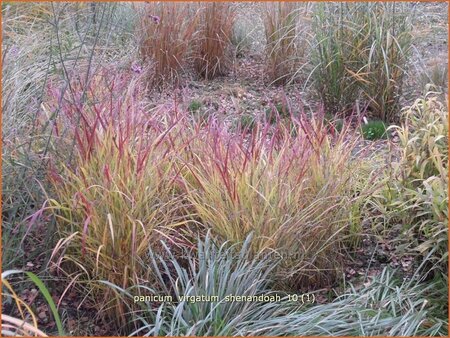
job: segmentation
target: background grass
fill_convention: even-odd
[[[63,299],[83,296],[77,305],[95,307],[95,314],[89,313],[89,326],[105,325],[108,333],[278,335],[447,335],[447,236],[448,110],[441,94],[429,93],[407,107],[403,88],[413,77],[427,89],[446,93],[445,69],[431,67],[425,78],[411,72],[411,43],[414,15],[411,4],[263,4],[252,19],[250,28],[240,24],[239,4],[109,3],[49,3],[29,4],[3,3],[3,198],[2,221],[3,269],[32,268],[45,299],[56,298],[55,328],[43,328],[35,314],[37,304],[26,297],[27,284],[11,277],[5,284],[11,303],[1,319],[15,329],[24,322],[29,333],[72,331],[70,323],[82,312],[59,308]],[[138,293],[193,295],[234,292],[248,294],[302,292],[322,286],[339,292],[324,304],[254,303],[213,304],[209,303],[135,304],[129,296]],[[256,95],[266,105],[250,106],[234,117],[222,97],[213,106],[209,97],[199,99],[200,105],[182,103],[196,85],[210,90],[216,83],[241,78],[237,70],[244,64],[258,65],[242,78],[263,87]],[[367,238],[394,241],[396,258],[409,257],[421,268],[408,274],[378,267],[375,257],[364,259],[366,274],[377,272],[374,278],[364,278],[351,288],[343,279],[344,268],[368,245]],[[395,122],[387,131],[390,141],[365,142],[358,136],[360,129]],[[238,106],[252,96],[240,87],[234,98]],[[369,127],[359,122],[368,116]],[[247,37],[261,36],[248,44]],[[284,95],[273,96],[275,88]]]
[[[317,6],[315,11],[313,29],[315,33],[315,45],[313,49],[313,62],[315,67],[313,73],[316,89],[326,108],[331,113],[341,112],[352,108],[359,97],[367,102],[368,107],[373,115],[386,122],[392,121],[399,110],[399,100],[401,93],[407,60],[411,45],[411,35],[410,12],[405,4],[390,3],[376,3],[334,4],[330,3]]]

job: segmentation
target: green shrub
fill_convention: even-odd
[[[202,107],[202,103],[200,101],[196,100],[192,100],[189,105],[188,108],[189,112],[193,113],[197,113]]]
[[[370,121],[366,124],[362,124],[361,127],[361,131],[364,138],[364,139],[371,140],[386,139],[388,135],[387,136],[387,131],[386,126],[383,121]]]

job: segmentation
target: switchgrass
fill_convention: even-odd
[[[126,288],[142,278],[151,279],[151,271],[135,263],[158,238],[164,235],[166,228],[182,226],[185,222],[179,201],[173,190],[173,160],[169,160],[170,144],[175,140],[169,136],[171,129],[175,130],[176,120],[159,116],[152,118],[147,117],[141,103],[143,90],[136,82],[130,81],[122,74],[111,75],[108,71],[102,75],[95,75],[90,80],[85,102],[77,105],[69,103],[63,105],[56,127],[62,130],[66,127],[66,137],[54,138],[62,148],[74,141],[73,161],[68,164],[50,167],[50,178],[53,191],[48,203],[56,218],[56,227],[60,239],[52,253],[53,268],[68,273],[81,272],[86,291],[96,298],[96,306],[123,326],[126,322],[123,300],[114,298],[105,288],[95,283],[97,279],[107,280]],[[80,87],[80,93],[86,84]]]
[[[371,4],[367,10],[370,16],[367,19],[367,13],[359,12],[359,15],[364,17],[366,21],[364,25],[370,25],[370,45],[366,47],[365,53],[366,57],[366,65],[360,71],[365,79],[361,84],[365,99],[368,100],[370,108],[378,118],[386,122],[390,122],[397,118],[400,111],[400,98],[402,93],[403,81],[406,73],[406,69],[411,47],[411,32],[412,28],[409,10],[406,4],[394,3],[390,4],[384,3]]]
[[[270,81],[275,84],[285,84],[294,78],[300,66],[301,59],[304,55],[305,43],[305,39],[302,35],[298,21],[300,17],[299,12],[299,4],[292,2],[273,2],[265,4],[264,12],[264,23],[266,39],[267,74]]]
[[[228,71],[232,62],[231,40],[235,18],[235,10],[232,4],[225,2],[206,2],[199,4],[199,19],[193,44],[194,67],[198,75],[207,79],[211,79],[224,74]]]
[[[42,95],[42,91],[48,71],[51,32],[45,21],[51,14],[49,7],[43,4],[30,5],[29,12],[15,4],[11,4],[2,7],[3,52],[2,59],[2,209],[2,265],[4,269],[8,269],[19,263],[23,254],[22,239],[26,231],[25,226],[17,226],[34,211],[33,204],[37,204],[41,201],[38,186],[34,178],[42,174],[36,170],[40,164],[40,159],[37,149],[31,145],[41,136],[33,134],[34,115],[39,108],[37,102]]]
[[[385,122],[391,121],[396,117],[400,109],[399,105],[406,65],[411,45],[411,25],[407,5],[395,3],[390,4],[379,3],[361,3],[319,4],[315,7],[313,28],[315,39],[315,46],[313,50],[313,59],[314,69],[312,73],[315,88],[326,108],[329,113],[345,112],[353,107],[357,99],[361,98],[365,100],[371,111],[375,116]]]
[[[163,1],[161,2],[151,2],[135,5],[140,14],[138,30],[140,54],[143,59],[149,65],[149,79],[152,84],[160,86],[166,83],[178,83],[189,58],[189,49],[192,42],[193,35],[197,28],[197,22],[199,18],[192,5],[188,3],[176,3]]]
[[[373,159],[359,159],[358,140],[344,119],[325,124],[322,114],[310,116],[274,106],[273,115],[262,121],[244,114],[237,135],[212,115],[199,121],[176,109],[149,113],[141,77],[122,68],[123,54],[132,54],[134,47],[129,45],[129,7],[119,9],[109,4],[39,4],[24,8],[11,4],[15,19],[7,15],[8,3],[4,8],[3,89],[3,268],[19,264],[24,238],[41,220],[50,236],[54,226],[59,237],[47,267],[52,272],[67,274],[72,285],[94,304],[99,318],[111,320],[130,334],[129,318],[139,329],[134,334],[183,335],[328,335],[447,335],[446,319],[432,318],[445,312],[446,286],[433,280],[426,285],[396,281],[387,270],[361,290],[352,290],[332,303],[303,309],[294,304],[222,302],[181,302],[155,307],[155,303],[135,304],[124,296],[133,292],[182,296],[275,294],[273,284],[291,289],[314,288],[335,283],[343,263],[343,248],[359,244],[364,204],[374,182]],[[411,249],[427,257],[432,270],[446,274],[448,249],[447,231],[448,213],[448,113],[441,103],[428,98],[409,107],[405,125],[396,129],[404,152],[379,198],[379,208],[391,222],[400,220],[407,227]],[[140,49],[157,84],[178,79],[189,60],[192,46],[199,73],[207,79],[226,72],[229,30],[233,17],[227,4],[205,4],[203,13],[186,4],[151,3],[142,10]],[[387,15],[385,9],[373,9],[372,18],[345,22],[348,39],[356,36],[360,52],[340,47],[352,61],[325,66],[330,83],[322,82],[326,93],[329,85],[336,86],[336,98],[357,85],[355,97],[328,101],[328,109],[346,110],[357,97],[365,98],[373,111],[389,120],[395,113],[408,42],[394,33],[404,25],[384,26],[388,20],[358,29],[353,26]],[[283,81],[292,75],[290,59],[298,60],[298,26],[294,26],[295,11],[279,10],[284,15],[272,30],[281,34],[273,37],[276,60],[273,79]],[[2,313],[3,334],[41,335],[33,309],[20,299],[2,274],[3,284],[19,310],[20,319]],[[62,326],[50,293],[34,274],[27,273],[49,304],[61,336]],[[183,236],[199,233],[201,238],[195,248]],[[99,62],[115,60],[114,66],[97,71]],[[366,29],[373,30],[374,37],[368,49]],[[194,249],[177,258],[181,246]],[[278,117],[291,118],[287,128]],[[333,42],[322,50],[335,52]],[[383,92],[372,91],[377,80]],[[36,212],[45,197],[44,206]]]
[[[327,113],[334,114],[345,112],[351,109],[359,94],[356,79],[349,74],[349,70],[361,67],[358,63],[362,45],[366,44],[365,37],[359,35],[358,31],[347,29],[347,22],[342,13],[346,5],[328,3],[326,4],[317,4],[314,9],[313,17],[312,30],[314,34],[314,43],[311,60],[314,67],[312,75],[313,85],[325,108]],[[357,35],[358,39],[353,35]]]
[[[297,137],[291,137],[291,130],[282,125],[258,124],[251,135],[232,135],[219,123],[211,123],[191,143],[182,176],[186,186],[188,197],[201,223],[222,239],[241,243],[251,231],[256,235],[251,245],[254,253],[273,252],[284,258],[280,267],[284,280],[290,280],[292,285],[298,284],[305,286],[327,284],[335,278],[340,265],[340,248],[348,237],[351,220],[355,221],[355,231],[358,223],[351,208],[366,192],[360,191],[358,197],[353,196],[353,174],[362,164],[351,156],[358,139],[349,132],[348,125],[343,133],[332,133],[318,116],[309,117],[303,116],[293,123],[297,131]]]
[[[123,148],[125,152],[120,155],[116,153],[112,132],[108,129],[101,145],[96,147],[91,159],[76,159],[77,170],[65,169],[62,178],[54,182],[57,196],[51,205],[56,214],[58,235],[61,239],[53,254],[59,268],[61,261],[69,261],[86,273],[85,280],[106,279],[126,287],[133,284],[139,278],[149,278],[151,272],[136,265],[136,261],[143,253],[161,234],[165,226],[176,226],[177,198],[166,200],[164,194],[170,195],[170,185],[160,178],[171,168],[161,167],[163,159],[155,160],[156,154],[148,153],[149,158],[142,163],[136,150],[128,146]],[[94,290],[98,307],[102,307],[108,304],[107,312],[114,311],[117,319],[124,320],[120,312],[121,300],[116,300],[102,290]],[[71,269],[62,264],[61,269]],[[178,225],[183,224],[181,219]]]
[[[96,53],[101,57],[100,51],[114,40],[108,37],[108,29],[115,25],[114,6],[101,4],[94,10],[77,9],[69,4],[46,3],[36,4],[21,4],[9,3],[2,6],[3,26],[3,35],[2,110],[2,139],[3,143],[2,154],[2,193],[3,199],[2,218],[4,254],[2,260],[5,268],[11,267],[19,262],[22,257],[24,238],[31,230],[29,220],[45,199],[41,187],[46,185],[44,168],[49,156],[48,142],[51,122],[40,126],[37,122],[42,113],[42,103],[46,98],[46,86],[49,81],[57,81],[64,77],[77,65],[89,65],[94,53],[92,45],[97,45]],[[96,31],[92,29],[92,23],[90,19],[93,15],[97,15]],[[83,28],[77,27],[75,18],[87,23]],[[121,35],[119,30],[115,36]],[[49,234],[52,226],[48,226]]]

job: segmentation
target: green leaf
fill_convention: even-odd
[[[48,290],[44,284],[39,278],[38,276],[33,273],[28,271],[14,270],[10,270],[2,273],[2,279],[12,274],[25,273],[28,277],[38,288],[46,300],[49,305],[55,320],[58,330],[58,336],[64,336],[65,334],[63,329],[62,322],[59,315],[55,304]]]

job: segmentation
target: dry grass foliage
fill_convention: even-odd
[[[300,8],[298,3],[290,2],[272,2],[265,4],[264,10],[264,23],[266,39],[267,74],[270,81],[277,84],[283,84],[293,79],[301,66],[302,57],[304,56],[306,44],[305,39],[300,29],[299,21],[301,17],[299,12]]]
[[[190,48],[193,36],[196,31],[199,18],[193,5],[189,3],[176,3],[163,1],[161,2],[149,2],[135,6],[140,13],[139,32],[140,40],[139,42],[141,55],[145,63],[150,63],[150,76],[153,82],[160,85],[164,82],[172,83],[180,81],[180,76],[188,62]]]
[[[233,4],[225,2],[208,2],[200,4],[198,27],[197,28],[196,37],[193,45],[194,65],[196,72],[203,78],[211,79],[217,76],[224,75],[228,71],[232,61],[231,39],[232,37],[235,18],[235,10]]]

